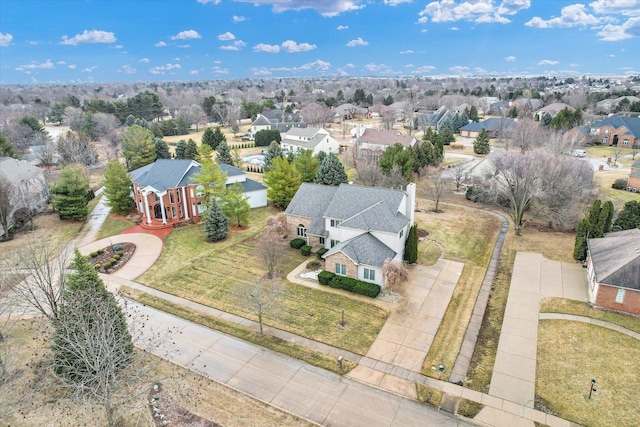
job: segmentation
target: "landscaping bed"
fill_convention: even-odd
[[[135,252],[136,246],[132,243],[126,242],[111,245],[91,253],[88,257],[89,263],[95,267],[98,272],[103,273],[110,274],[116,271],[126,264],[131,258]]]

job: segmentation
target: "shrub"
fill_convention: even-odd
[[[469,186],[466,191],[465,196],[466,199],[471,201],[476,202],[478,197],[475,193],[474,195],[474,188],[473,186]]]
[[[307,269],[312,270],[316,270],[321,267],[322,263],[320,261],[314,260],[312,261],[310,261],[306,266]]]
[[[311,252],[312,247],[309,245],[305,245],[300,248],[302,256],[308,256],[312,253]]]
[[[294,249],[300,249],[304,246],[306,245],[306,241],[304,239],[300,238],[296,238],[290,241],[290,247]]]
[[[622,190],[626,188],[627,186],[627,179],[621,178],[617,178],[612,185],[612,188]]]
[[[101,264],[100,263],[96,263],[94,266],[95,269],[98,270],[101,268]]]
[[[374,298],[378,295],[381,289],[380,286],[372,283],[366,282],[351,278],[342,276],[335,276],[329,283],[329,287],[346,290],[357,294],[366,296]]]
[[[104,249],[100,249],[96,251],[97,255],[99,255],[103,253],[104,253]]]
[[[334,273],[327,271],[323,271],[319,273],[318,277],[318,281],[323,285],[329,285],[329,284],[335,276],[335,273]]]
[[[98,255],[97,251],[93,251],[95,252],[91,252],[89,255],[89,258],[94,258]]]
[[[328,253],[328,249],[324,248],[321,248],[316,251],[316,254],[318,258],[322,258],[322,254],[323,256],[327,251]]]
[[[113,250],[117,252],[123,251],[123,245],[119,244],[117,244],[113,246]]]

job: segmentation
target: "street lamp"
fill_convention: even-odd
[[[591,379],[590,388],[589,396],[589,400],[590,400],[593,392],[597,391],[595,387],[596,380],[595,379]]]

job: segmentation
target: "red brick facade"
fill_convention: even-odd
[[[609,125],[599,127],[598,132],[599,140],[603,146],[604,145],[616,146],[622,148],[631,148],[635,145],[640,145],[640,139],[638,139],[629,133],[628,129],[623,126],[617,129]]]
[[[197,197],[196,189],[196,185],[188,185],[184,187],[170,189],[166,189],[162,197],[152,192],[145,194],[142,192],[137,183],[133,183],[133,191],[136,208],[144,223],[158,222],[175,223],[187,221],[191,220],[197,222],[201,221],[201,216],[199,212],[199,204],[203,202],[203,197]],[[164,209],[164,220],[163,217],[163,207]]]
[[[634,314],[640,314],[640,291],[626,288],[621,288],[600,284],[598,290],[596,297],[595,305],[601,307]],[[624,289],[624,300],[621,304],[616,302],[616,297],[618,294],[619,289]]]

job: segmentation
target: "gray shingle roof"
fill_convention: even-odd
[[[620,287],[640,290],[640,230],[634,229],[611,233],[603,238],[588,239],[588,246],[594,269],[597,282]]]
[[[365,233],[349,240],[339,243],[322,256],[325,258],[337,252],[342,252],[355,263],[360,265],[362,264],[377,267],[382,267],[387,258],[393,259],[397,253],[391,249],[371,234]]]
[[[594,130],[608,125],[616,129],[621,127],[625,127],[635,138],[640,138],[640,118],[628,117],[615,116],[611,116],[593,125]]]
[[[388,145],[390,146],[399,143],[406,147],[410,147],[413,141],[414,143],[415,137],[408,135],[402,135],[399,131],[395,130],[371,129],[367,128],[362,135],[358,137],[358,142],[362,143],[382,145]]]
[[[308,183],[302,183],[285,211],[286,214],[312,218],[321,217],[339,187]]]
[[[394,233],[397,233],[406,226],[409,220],[403,213],[393,213],[381,202],[372,206],[344,221],[339,225],[342,227],[364,230],[375,230]]]
[[[175,188],[180,186],[183,179],[188,172],[194,173],[192,166],[200,164],[192,160],[162,159],[158,159],[153,164],[145,166],[130,173],[134,182],[137,182],[140,187],[145,187],[150,186],[160,191],[163,191],[168,188]]]
[[[264,126],[271,125],[271,121],[266,117],[260,114],[252,124],[252,126]]]
[[[19,185],[23,181],[29,180],[36,176],[44,174],[43,173],[42,169],[29,163],[9,157],[0,157],[0,176],[3,176],[15,185]]]
[[[321,217],[317,217],[312,220],[307,230],[307,233],[313,235],[326,237],[329,234],[325,228],[325,219]]]
[[[223,172],[227,173],[227,177],[232,176],[244,175],[245,173],[241,170],[237,168],[227,164],[222,163],[218,163],[218,165],[222,171]]]
[[[243,186],[245,194],[247,192],[262,190],[267,188],[262,184],[257,182],[250,179],[245,179],[247,180],[240,182]],[[234,184],[230,184],[228,185],[232,185]]]
[[[382,201],[389,211],[395,214],[405,194],[403,190],[398,190],[375,187],[368,187],[350,184],[341,184],[324,212],[325,217],[345,220]]]
[[[318,132],[321,129],[317,127],[295,127],[290,129],[287,133],[288,136],[294,136],[298,137],[311,138],[315,136]],[[286,139],[286,134],[285,137]]]
[[[460,128],[461,131],[481,131],[483,128],[490,132],[493,131],[498,131],[502,130],[509,129],[516,126],[516,122],[510,118],[490,118],[480,122],[473,122],[466,125]]]

